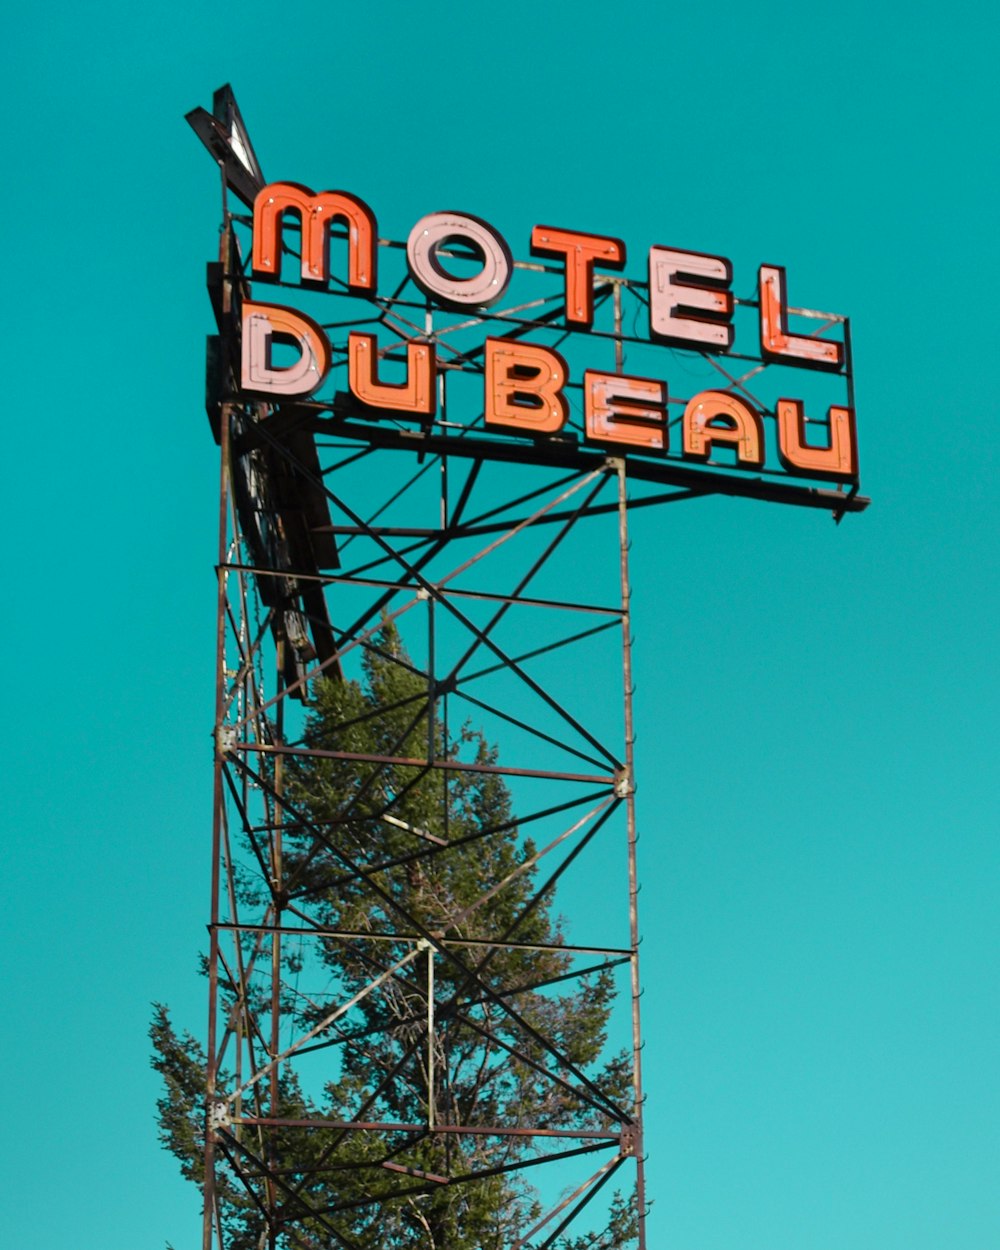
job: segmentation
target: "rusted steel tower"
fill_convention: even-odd
[[[315,197],[271,215],[268,239],[250,214],[266,184],[231,92],[188,118],[220,165],[223,193],[221,248],[208,280],[219,332],[210,339],[208,412],[220,451],[217,672],[204,1247],[228,1245],[227,1202],[239,1206],[269,1246],[355,1245],[366,1228],[393,1228],[394,1244],[433,1244],[428,1222],[444,1191],[459,1220],[466,1196],[502,1180],[523,1221],[509,1246],[543,1249],[605,1227],[622,1192],[628,1235],[646,1247],[628,526],[629,509],[721,492],[847,512],[860,510],[855,457],[830,488],[809,484],[800,406],[777,472],[764,471],[741,413],[782,415],[767,397],[751,404],[749,384],[782,362],[758,355],[740,377],[704,350],[730,403],[701,420],[702,448],[668,456],[669,406],[654,382],[608,400],[629,353],[664,350],[626,329],[649,303],[648,284],[586,270],[587,296],[578,326],[608,354],[607,373],[587,374],[586,412],[531,381],[567,344],[570,294],[560,266],[490,255],[494,232],[464,240],[451,220],[429,242],[376,240],[379,284],[354,265],[367,220],[351,196],[334,202],[321,246],[347,250],[351,281],[309,285],[289,276],[301,265],[335,266],[305,236]],[[617,987],[607,1055],[578,1057],[548,1010],[562,992],[607,997]],[[320,734],[308,711],[321,677],[345,687],[367,657],[387,679],[381,702],[339,703],[341,720]],[[476,897],[415,902],[424,883],[467,872],[474,857],[506,870],[481,882]],[[846,321],[804,312],[841,345],[837,370],[852,414]],[[464,297],[462,284],[507,268],[505,302]],[[260,304],[250,278],[295,286],[296,310]],[[540,921],[557,887],[573,905],[566,934]],[[475,799],[499,780],[513,800],[471,814]],[[361,1054],[368,1079],[347,1097],[343,1078]],[[462,1098],[473,1059],[489,1096]],[[419,279],[428,272],[455,284],[449,298]],[[729,315],[763,316],[759,301],[736,301]],[[737,448],[734,466],[713,466],[714,449]],[[500,750],[492,754],[464,726],[471,719]],[[331,786],[325,806],[309,793],[306,780]],[[420,1115],[398,1117],[401,1086]],[[328,378],[324,390],[301,383],[307,369]],[[536,256],[567,244],[541,235]],[[789,476],[786,454],[795,444],[801,472]],[[830,418],[827,467],[838,436]]]

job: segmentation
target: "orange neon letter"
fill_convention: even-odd
[[[564,426],[568,413],[568,404],[562,392],[567,376],[567,366],[560,354],[549,348],[488,337],[485,342],[485,380],[484,413],[486,424],[513,428],[531,434],[555,433]]]
[[[326,335],[317,323],[303,314],[280,306],[244,301],[242,307],[242,337],[241,382],[243,389],[280,398],[307,396],[315,392],[325,379],[331,365],[331,351]],[[274,339],[291,344],[298,349],[299,359],[288,367],[276,367],[272,362]]]
[[[817,337],[791,334],[788,329],[785,268],[778,266],[761,265],[759,271],[759,308],[761,353],[766,360],[823,369],[838,370],[843,362],[843,344]]]
[[[732,345],[734,332],[731,323],[735,301],[729,289],[732,279],[732,266],[727,259],[712,255],[653,246],[649,253],[650,332],[653,337],[683,347],[695,346],[710,351],[728,351]]]
[[[604,373],[587,370],[584,375],[585,421],[586,437],[592,441],[615,444],[649,452],[663,452],[668,442],[666,414],[667,388],[664,382],[651,379]]]
[[[758,467],[763,464],[763,433],[760,417],[746,402],[729,393],[709,390],[695,395],[686,406],[683,418],[684,453],[689,456],[707,460],[716,444],[735,446],[738,462]],[[724,420],[725,425],[715,424]]]
[[[620,270],[625,262],[625,244],[619,239],[536,225],[531,234],[531,253],[536,256],[555,256],[564,258],[565,272],[565,309],[567,322],[590,327],[593,322],[594,312],[593,289],[593,272],[595,264]]]
[[[361,402],[374,407],[428,416],[434,414],[436,407],[434,387],[435,365],[435,348],[429,343],[407,343],[407,379],[401,384],[381,383],[378,378],[378,348],[376,336],[352,331],[348,339],[348,381],[350,390]]]
[[[297,212],[301,225],[301,282],[306,283],[325,283],[329,277],[329,224],[335,220],[345,221],[348,231],[348,287],[361,291],[376,290],[377,228],[375,215],[362,200],[343,192],[329,191],[314,194],[299,183],[273,183],[260,191],[255,199],[254,212],[252,265],[255,277],[279,279],[281,272],[282,221],[285,211]]]
[[[856,479],[858,470],[856,430],[853,409],[831,405],[828,418],[829,428],[827,447],[806,446],[804,405],[800,400],[778,399],[776,407],[778,427],[779,459],[788,471],[800,475],[849,480]]]

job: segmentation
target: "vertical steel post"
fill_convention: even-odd
[[[629,541],[626,461],[623,457],[615,460],[618,482],[619,553],[620,561],[622,648],[625,746],[625,768],[619,787],[626,805],[629,891],[631,998],[635,1134],[633,1145],[636,1162],[636,1195],[638,1214],[638,1250],[645,1250],[645,1218],[644,1141],[642,1125],[644,1095],[642,1086],[640,1004],[639,935],[637,896],[639,891],[636,849],[638,838],[635,813],[634,742],[632,652],[630,605],[631,592],[628,557]]]
[[[614,331],[615,345],[615,373],[622,373],[624,365],[624,348],[622,335],[623,325],[622,288],[621,283],[616,281],[613,286]]]
[[[225,711],[228,526],[230,479],[230,410],[223,404],[220,421],[220,460],[219,537],[217,573],[216,682],[214,749],[212,862],[211,879],[210,942],[208,966],[209,992],[209,1012],[207,1042],[205,1131],[205,1169],[202,1250],[211,1250],[215,1211],[215,1183],[214,1132],[212,1117],[216,1091],[217,1011],[219,951],[218,933],[222,831],[224,795],[223,774],[225,747],[223,728]]]
[[[428,1129],[433,1131],[435,1124],[434,1056],[434,1034],[435,1024],[434,1001],[434,948],[428,941],[426,945],[427,953],[427,1034],[428,1039],[427,1070],[428,1109],[427,1117]]]
[[[273,826],[270,843],[274,929],[271,939],[270,1059],[273,1063],[280,1053],[281,997],[281,936],[283,893],[283,828],[284,757],[279,752],[274,761],[274,782],[275,794]],[[283,628],[278,631],[275,653],[276,693],[282,689],[287,640]],[[279,1065],[274,1062],[269,1079],[269,1108],[272,1118],[280,1115]],[[277,1231],[274,1219],[277,1197],[273,1182],[269,1179],[267,1187],[269,1214],[269,1250],[277,1250]],[[284,700],[279,698],[275,710],[275,735],[279,745],[284,745]]]

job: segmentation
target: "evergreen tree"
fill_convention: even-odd
[[[629,1104],[629,1068],[624,1056],[600,1065],[613,989],[608,970],[575,979],[547,893],[538,895],[531,840],[519,834],[505,782],[496,772],[448,770],[316,754],[293,756],[284,783],[289,818],[284,833],[285,905],[307,909],[314,923],[354,937],[322,939],[318,947],[329,985],[323,997],[288,997],[282,1007],[301,1033],[321,1023],[337,1005],[357,998],[354,1008],[320,1036],[337,1042],[323,1091],[305,1091],[287,1063],[279,1072],[280,1117],[425,1125],[617,1131]],[[341,1245],[373,1250],[508,1250],[539,1216],[537,1196],[518,1166],[531,1160],[536,1148],[532,1137],[495,1134],[352,1133],[272,1129],[270,1161],[281,1174],[279,1245]],[[366,654],[363,681],[320,681],[303,742],[311,751],[420,760],[429,754],[494,765],[497,753],[470,728],[448,743],[428,697],[427,678],[413,668],[394,628],[387,624]],[[158,1104],[162,1139],[189,1178],[199,1180],[204,1112],[204,1054],[192,1037],[175,1033],[165,1009],[159,1007],[153,1022],[154,1065],[164,1076],[167,1091]],[[268,1246],[263,1216],[246,1190],[227,1180],[219,1196],[229,1245],[244,1250]],[[635,1236],[634,1206],[616,1194],[604,1232],[561,1241],[564,1250],[618,1250]],[[433,959],[435,1016],[434,1047],[428,1048],[428,963]],[[553,1049],[562,1057],[562,1080],[553,1078]],[[388,1200],[392,1182],[412,1192]],[[474,945],[487,939],[515,940],[517,944]],[[286,972],[295,976],[295,954],[286,955]],[[397,1183],[404,1168],[413,1184]]]

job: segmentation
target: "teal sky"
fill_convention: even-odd
[[[650,1250],[979,1250],[1000,1244],[1000,1076],[998,1072],[997,487],[997,14],[988,3],[567,4],[315,6],[71,5],[58,1],[9,13],[3,41],[7,480],[5,794],[3,1051],[6,1059],[3,1244],[40,1250],[193,1247],[199,1239],[198,1198],[157,1144],[146,1028],[155,998],[200,1032],[207,998],[196,965],[209,903],[216,455],[202,407],[204,335],[213,327],[203,276],[218,240],[218,177],[182,115],[231,81],[268,177],[352,190],[375,207],[381,233],[400,239],[423,213],[452,207],[488,218],[523,258],[537,221],[624,237],[635,277],[652,242],[732,257],[738,295],[750,294],[758,263],[786,264],[794,301],[852,316],[863,486],[873,506],[837,527],[823,514],[713,497],[636,516],[633,549],[650,1196]]]

